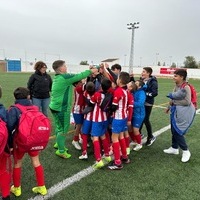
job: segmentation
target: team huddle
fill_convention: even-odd
[[[72,156],[67,152],[65,144],[65,135],[69,129],[69,118],[71,110],[71,91],[72,83],[75,87],[75,96],[74,105],[72,110],[74,119],[76,126],[76,132],[72,143],[77,149],[82,150],[82,155],[78,156],[80,160],[84,160],[88,158],[87,149],[89,136],[91,136],[93,142],[95,162],[93,166],[95,168],[100,168],[111,161],[111,156],[113,153],[114,161],[107,167],[111,170],[123,169],[123,163],[126,164],[130,163],[128,156],[130,153],[130,137],[136,144],[133,150],[137,151],[142,148],[140,129],[141,128],[145,118],[145,103],[147,98],[148,100],[147,107],[150,107],[147,117],[146,124],[148,127],[148,134],[147,145],[149,146],[155,141],[155,137],[152,134],[149,118],[154,101],[154,97],[158,94],[157,78],[151,76],[152,72],[152,68],[148,67],[143,69],[144,80],[131,81],[130,75],[126,72],[121,72],[121,66],[117,64],[113,65],[111,69],[102,65],[97,70],[97,67],[91,69],[93,73],[90,75],[91,71],[87,70],[80,74],[72,76],[66,73],[66,66],[64,62],[60,61],[55,61],[53,64],[53,68],[58,75],[53,79],[52,92],[50,107],[56,126],[56,142],[54,146],[57,149],[55,154],[63,158],[69,158]],[[79,135],[81,135],[82,147],[79,144]],[[86,83],[82,80],[87,78]],[[146,96],[148,93],[148,98]]]
[[[37,186],[32,189],[33,192],[43,195],[47,195],[47,190],[45,186],[44,171],[39,159],[40,151],[46,147],[51,130],[49,119],[47,117],[47,104],[54,118],[56,141],[54,145],[56,155],[62,158],[67,159],[71,157],[66,145],[66,136],[70,127],[70,115],[72,111],[75,124],[75,132],[72,143],[74,147],[82,152],[79,157],[80,161],[88,159],[88,152],[89,140],[92,140],[95,162],[93,166],[96,170],[105,166],[110,170],[118,170],[122,169],[124,164],[129,164],[130,160],[129,155],[131,150],[138,151],[142,148],[142,139],[143,135],[141,131],[144,123],[147,130],[147,137],[146,146],[151,146],[156,139],[153,135],[150,120],[149,120],[154,103],[154,99],[158,94],[158,85],[156,77],[152,76],[152,68],[148,67],[144,67],[140,79],[134,80],[133,76],[126,72],[121,71],[121,66],[117,64],[113,65],[110,69],[107,64],[93,67],[81,73],[74,75],[67,73],[67,68],[65,62],[61,60],[58,60],[53,63],[53,68],[56,73],[52,82],[50,76],[46,74],[45,70],[46,66],[44,62],[36,63],[36,66],[40,66],[34,75],[29,78],[28,85],[29,89],[21,87],[17,88],[14,92],[15,104],[6,111],[3,105],[0,103],[0,125],[1,129],[0,133],[0,188],[2,192],[2,200],[10,200],[10,191],[16,196],[20,196],[22,192],[21,187],[21,175],[22,159],[27,152],[31,159],[33,167],[35,171]],[[174,72],[174,79],[176,86],[173,92],[166,95],[170,100],[169,107],[165,112],[171,111],[171,119],[172,145],[170,148],[164,150],[164,153],[171,154],[179,154],[179,147],[183,152],[181,161],[185,162],[189,161],[191,154],[186,143],[184,135],[192,123],[195,115],[195,103],[192,99],[192,90],[188,83],[186,83],[187,73],[184,69],[179,69]],[[12,177],[13,184],[10,189],[11,179],[11,168],[7,169],[11,151],[14,158]],[[35,85],[42,96],[41,100],[39,95],[34,89]],[[44,109],[37,105],[43,101]],[[47,86],[41,88],[41,81]],[[51,99],[49,99],[49,92],[51,92]],[[187,112],[187,116],[183,115]],[[111,157],[113,154],[113,162]]]

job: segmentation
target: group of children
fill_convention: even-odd
[[[142,79],[134,81],[127,72],[121,72],[121,65],[115,65],[110,69],[106,66],[94,67],[79,74],[73,75],[67,73],[67,67],[64,61],[58,60],[53,63],[53,68],[56,73],[53,82],[52,88],[51,101],[49,106],[53,116],[55,125],[56,141],[54,145],[56,155],[65,159],[71,157],[66,146],[66,135],[70,126],[70,114],[72,110],[76,128],[72,143],[76,149],[83,151],[79,157],[80,161],[88,158],[87,150],[88,144],[88,139],[92,139],[94,150],[95,164],[92,166],[96,169],[101,168],[110,162],[107,169],[114,170],[118,170],[123,168],[123,164],[127,164],[131,162],[128,156],[130,153],[130,141],[132,140],[135,145],[133,150],[137,151],[142,148],[141,126],[145,123],[148,134],[146,145],[149,146],[156,140],[152,133],[150,121],[148,121],[158,88],[156,79],[151,76],[153,70],[149,67],[143,68]],[[19,87],[14,92],[15,104],[7,110],[0,103],[0,124],[7,123],[8,139],[8,144],[5,148],[3,154],[0,154],[0,187],[2,194],[3,200],[10,200],[10,191],[16,196],[21,196],[21,174],[22,160],[25,153],[28,153],[35,171],[37,186],[32,189],[33,193],[38,193],[46,196],[47,192],[45,185],[43,168],[39,160],[39,151],[30,151],[26,152],[15,146],[13,144],[21,115],[21,111],[17,105],[27,108],[32,106],[28,88]],[[191,155],[186,144],[183,135],[191,124],[195,112],[191,104],[191,94],[187,85],[183,90],[180,85],[184,83],[187,75],[186,71],[180,70],[175,73],[175,79],[178,86],[174,93],[171,93],[167,96],[172,99],[170,102],[172,119],[172,147],[163,151],[169,154],[178,154],[178,147],[182,148],[183,154],[182,161],[187,162]],[[177,120],[173,114],[176,108],[176,112],[186,109],[191,110],[191,116],[187,121],[183,134],[181,125],[173,122]],[[14,162],[14,166],[12,174],[13,184],[10,189],[11,177],[11,172],[9,155],[13,152]],[[72,109],[73,86],[74,86],[74,104]],[[110,158],[113,153],[114,161]],[[82,145],[80,147],[80,135]],[[151,80],[153,84],[148,85]],[[0,89],[0,98],[2,93]],[[87,78],[87,82],[83,81]]]
[[[75,99],[74,97],[73,115],[76,127],[75,134],[72,143],[76,149],[80,150],[82,149],[82,153],[79,157],[80,160],[88,159],[87,149],[89,136],[91,136],[93,142],[95,162],[93,168],[100,168],[111,161],[111,154],[113,152],[114,160],[108,167],[110,170],[123,169],[123,163],[127,164],[131,162],[128,156],[130,153],[130,138],[137,144],[133,149],[137,151],[142,148],[141,135],[139,130],[145,118],[145,106],[146,94],[143,80],[131,81],[130,75],[126,72],[121,72],[121,65],[114,65],[111,70],[103,65],[96,67],[92,67],[91,69],[76,75],[67,74],[67,68],[64,61],[55,61],[53,65],[56,75],[53,81],[50,108],[53,115],[56,128],[56,142],[54,146],[56,149],[56,155],[65,158],[70,158],[71,156],[67,151],[65,144],[66,140],[66,135],[69,129],[72,99],[72,85],[76,86],[74,89]],[[151,76],[152,68],[147,67],[143,69]],[[79,136],[81,136],[82,148],[79,144]],[[83,80],[88,76],[86,84]]]

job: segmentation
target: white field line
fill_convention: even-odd
[[[67,178],[51,187],[51,188],[48,189],[48,194],[44,196],[38,195],[34,197],[27,199],[30,200],[44,200],[48,199],[52,197],[57,193],[65,189],[76,182],[80,181],[83,178],[89,175],[95,171],[92,166],[91,166],[87,168],[68,178]]]
[[[86,177],[95,171],[92,166],[91,166],[87,168],[68,178],[67,178],[48,189],[48,194],[44,196],[38,195],[34,197],[27,199],[30,200],[44,200],[48,199],[52,197],[59,192],[65,189],[76,182],[80,181],[81,179]],[[158,136],[166,131],[170,129],[170,125],[168,125],[153,133],[153,135],[157,137]],[[147,138],[144,138],[142,141],[143,145],[145,143]]]
[[[155,105],[152,107],[157,108],[167,109],[166,108],[166,106]]]

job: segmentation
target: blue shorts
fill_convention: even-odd
[[[79,114],[73,113],[73,116],[75,124],[83,124],[84,116],[83,114]]]
[[[91,133],[92,125],[92,121],[84,120],[83,122],[82,129],[82,133],[85,134],[90,134]]]
[[[107,121],[102,121],[104,122],[92,122],[92,128],[91,135],[94,136],[99,137],[105,134],[107,129],[108,123]]]
[[[132,121],[131,122],[133,127],[136,128],[140,128],[143,122],[144,118],[132,118]]]
[[[112,124],[112,133],[120,133],[125,131],[126,129],[127,131],[127,118],[123,119],[113,119]]]

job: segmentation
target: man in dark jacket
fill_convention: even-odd
[[[152,131],[152,127],[150,121],[150,117],[152,109],[154,103],[154,99],[158,94],[158,85],[156,77],[152,76],[152,73],[153,71],[151,67],[144,67],[142,73],[142,79],[145,84],[146,99],[145,106],[145,118],[141,127],[140,128],[140,134],[143,126],[143,124],[145,124],[147,131],[148,137],[147,135],[147,140],[146,144],[147,146],[151,146],[156,139],[157,138],[153,136]]]

